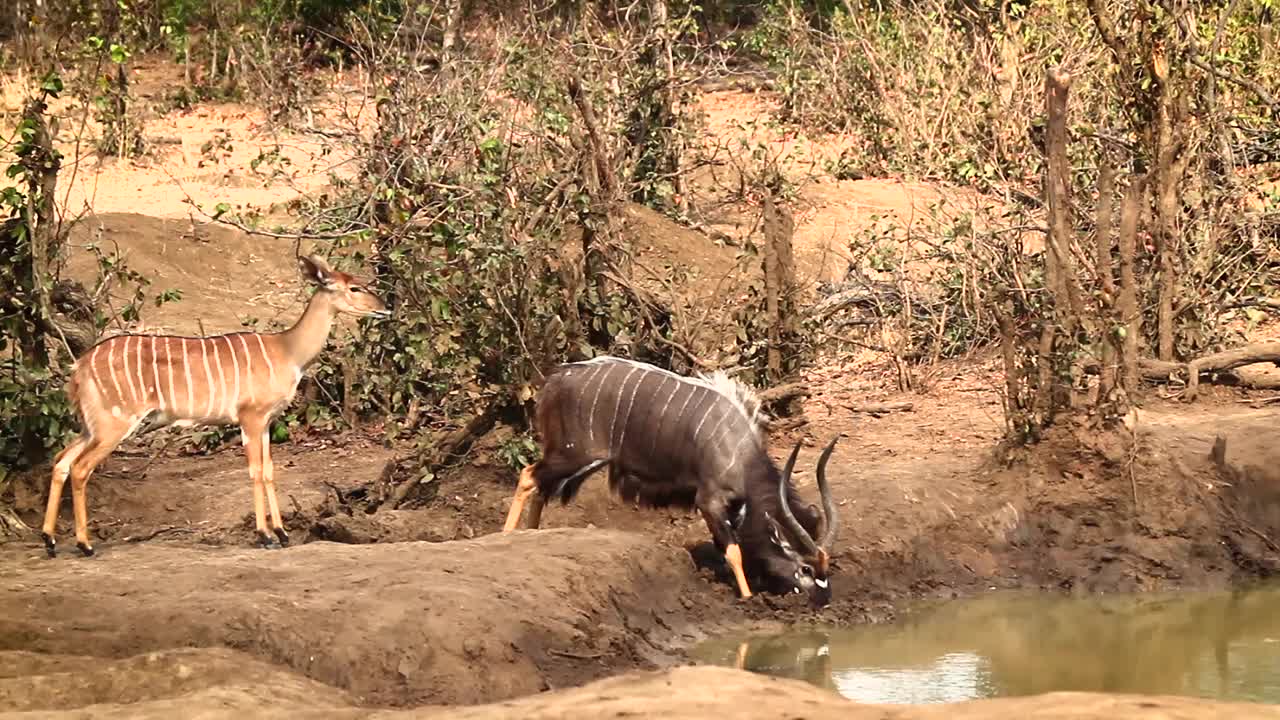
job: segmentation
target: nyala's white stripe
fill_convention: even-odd
[[[645,377],[641,376],[636,382],[632,389],[631,395],[628,400],[623,423],[622,431],[618,443],[619,448],[625,447],[625,441],[626,431],[629,424],[629,418],[640,385],[643,381]],[[618,399],[621,400],[621,392]],[[624,382],[624,391],[625,389],[625,380]]]
[[[261,354],[267,366],[269,375],[269,379],[271,387],[275,387],[276,377],[274,364],[267,351],[261,334],[253,334],[257,341]]]
[[[250,404],[255,402],[255,385],[252,370],[252,359],[247,342],[243,334],[237,336],[246,355],[246,369],[247,387],[249,395]]]
[[[116,372],[114,372],[114,351],[116,343],[107,340],[108,349],[107,364],[110,371],[109,376],[111,379],[115,390],[117,402],[123,402],[124,395]]]
[[[213,414],[214,400],[214,379],[207,356],[208,345],[208,341],[199,341],[201,355],[207,381],[206,390],[206,408],[204,414],[204,418],[211,419],[215,416]]]
[[[615,408],[610,422],[609,437],[610,449],[611,453],[614,434],[614,430],[618,419],[619,410],[621,409],[622,397],[626,390],[627,384],[630,380],[632,376],[639,372],[641,368],[637,367],[632,369],[624,378],[615,401]],[[627,418],[623,417],[623,433],[625,436],[625,429]],[[623,446],[620,439],[618,446],[620,451]],[[628,416],[630,411],[630,407],[628,407]]]
[[[166,337],[164,339],[165,360],[168,371],[168,378],[169,400],[173,412],[177,413],[177,397],[176,388],[174,380],[175,371],[171,351],[170,338]]]
[[[152,363],[152,371],[154,383],[154,390],[156,397],[156,407],[161,410],[166,409],[165,400],[161,389],[157,351],[157,339],[154,335],[151,339],[150,347]]]
[[[577,365],[601,365],[613,362],[624,363],[673,378],[679,382],[709,389],[733,403],[754,426],[762,429],[767,419],[761,411],[759,399],[751,388],[718,370],[707,375],[683,376],[653,365],[629,359],[612,356],[601,356],[588,360],[572,364]]]
[[[187,405],[185,411],[189,414],[194,415],[196,411],[194,399],[194,390],[192,382],[191,367],[188,357],[187,343],[186,339],[180,339],[182,350],[182,361],[187,393]]]
[[[240,388],[239,363],[230,336],[223,336],[227,343],[231,356],[232,365],[233,371],[232,376],[234,380],[234,387],[226,417],[236,421],[238,415],[237,406],[239,402]]]
[[[208,343],[211,347],[212,353],[215,361],[216,371],[216,378],[219,384],[217,417],[225,417],[225,410],[228,403],[227,392],[227,387],[223,365],[221,359],[216,339]]]
[[[140,401],[145,404],[149,401],[146,388],[145,382],[143,378],[142,355],[142,348],[143,340],[140,336],[136,345],[136,366],[138,385],[139,390],[142,396]]]
[[[130,342],[133,338],[127,335],[124,340],[124,347],[122,355],[123,363],[123,372],[129,388],[130,404],[137,405],[139,401],[133,377],[129,370]]]

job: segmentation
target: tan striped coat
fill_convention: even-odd
[[[335,316],[341,312],[361,316],[387,316],[386,305],[350,275],[332,270],[316,256],[299,258],[304,275],[319,287],[295,326],[280,333],[242,332],[210,337],[123,335],[102,340],[74,363],[67,394],[76,407],[83,425],[81,435],[59,454],[54,465],[43,531],[47,552],[55,554],[54,534],[63,483],[71,477],[78,547],[87,554],[94,552],[88,540],[85,487],[92,470],[145,421],[158,425],[240,425],[254,487],[256,526],[261,541],[270,542],[264,512],[269,504],[274,533],[283,545],[288,541],[278,509],[267,433],[271,419],[292,401],[303,373],[325,345]]]

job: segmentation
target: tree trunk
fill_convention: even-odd
[[[575,145],[583,155],[583,171],[585,184],[591,199],[591,206],[582,218],[582,255],[584,283],[594,287],[597,297],[597,307],[609,308],[607,299],[623,291],[610,277],[611,271],[621,277],[629,277],[629,254],[616,251],[611,242],[611,227],[619,199],[620,183],[616,175],[613,157],[599,123],[594,107],[579,76],[571,72],[568,82],[568,92],[578,110],[585,130],[585,140],[578,140]],[[601,318],[598,323],[586,328],[588,338],[593,345],[608,347],[614,343],[614,334],[607,326],[608,318]]]
[[[1045,141],[1046,169],[1044,189],[1049,215],[1049,231],[1044,255],[1046,284],[1053,298],[1051,311],[1045,313],[1038,350],[1038,373],[1036,407],[1037,420],[1042,424],[1050,423],[1058,408],[1070,405],[1070,387],[1059,380],[1058,366],[1062,360],[1058,345],[1065,344],[1069,347],[1074,343],[1084,315],[1072,253],[1073,225],[1071,214],[1071,169],[1067,155],[1067,101],[1072,77],[1060,68],[1050,68],[1046,78],[1045,95],[1047,122]]]
[[[1186,128],[1189,112],[1189,89],[1183,86],[1187,81],[1184,72],[1177,68],[1172,69],[1161,44],[1152,48],[1149,59],[1152,75],[1158,87],[1154,134],[1155,138],[1155,236],[1159,274],[1157,318],[1157,358],[1166,361],[1173,360],[1175,345],[1175,309],[1180,291],[1181,241],[1178,223],[1180,191],[1184,174],[1192,155],[1186,151]]]
[[[1116,170],[1111,156],[1104,150],[1099,172],[1095,230],[1095,271],[1099,281],[1099,295],[1098,320],[1099,326],[1098,343],[1100,347],[1100,378],[1095,402],[1104,418],[1112,414],[1110,398],[1116,383],[1117,337],[1118,324],[1115,309],[1116,290],[1112,254],[1112,225],[1115,178]]]
[[[674,60],[672,32],[666,0],[649,0],[651,20],[656,31],[658,40],[656,50],[657,60],[662,72],[665,86],[661,94],[663,106],[660,116],[664,161],[659,169],[670,175],[674,196],[674,205],[682,208],[687,206],[688,198],[681,171],[681,162],[684,148],[678,125],[679,113],[679,92]]]
[[[1121,350],[1123,374],[1122,381],[1126,392],[1133,395],[1139,387],[1140,377],[1138,351],[1142,320],[1142,315],[1138,302],[1138,293],[1135,266],[1137,240],[1136,236],[1145,198],[1146,180],[1144,176],[1134,179],[1126,193],[1122,207],[1118,238],[1120,287],[1117,302],[1118,319],[1124,332]]]
[[[1023,401],[1024,378],[1022,368],[1018,361],[1019,338],[1013,319],[1013,303],[1008,299],[1008,290],[1001,290],[992,307],[1000,333],[1000,347],[1005,370],[1005,383],[1004,415],[1006,420],[1007,432],[1012,437],[1025,439],[1030,424]]]
[[[1071,248],[1073,236],[1071,210],[1071,168],[1067,155],[1067,101],[1072,77],[1060,68],[1051,68],[1047,76],[1046,85],[1046,104],[1047,126],[1045,149],[1047,163],[1045,183],[1045,192],[1049,215],[1048,247],[1046,253],[1046,278],[1054,298],[1055,313],[1066,337],[1072,337],[1084,315]]]
[[[27,183],[27,209],[21,221],[26,224],[27,253],[19,252],[20,260],[16,269],[18,290],[24,296],[24,312],[27,316],[26,329],[20,343],[25,362],[31,367],[48,368],[49,359],[44,330],[51,325],[48,293],[52,266],[60,250],[55,202],[57,177],[60,167],[60,157],[55,151],[45,118],[46,103],[42,98],[30,100],[24,109],[23,118],[33,129],[28,151],[21,161],[26,170]]]
[[[792,244],[794,221],[789,211],[779,205],[771,189],[764,197],[763,217],[764,245],[764,277],[768,325],[766,359],[766,384],[780,385],[789,375],[795,362],[784,350],[792,345],[795,339],[797,319],[793,305],[795,283]]]
[[[466,0],[449,0],[448,8],[442,42],[441,75],[447,81],[454,76],[457,51],[457,46],[462,37],[464,19],[466,11]]]

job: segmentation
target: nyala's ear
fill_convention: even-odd
[[[731,501],[728,513],[730,527],[735,531],[740,531],[745,523],[747,511],[747,503],[744,499],[740,501]]]
[[[304,278],[316,285],[323,287],[331,286],[333,279],[333,272],[326,262],[316,255],[298,256],[299,266]]]
[[[767,511],[764,515],[769,527],[771,541],[780,547],[785,547],[786,543],[783,539],[780,526]]]
[[[816,570],[818,576],[824,578],[828,576],[830,572],[830,558],[826,550],[820,548],[817,554],[813,559],[812,563]]]
[[[825,534],[826,524],[825,514],[821,512],[817,504],[809,503],[808,508],[810,516],[817,519],[814,537],[819,537]]]

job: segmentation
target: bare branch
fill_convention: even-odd
[[[1248,78],[1242,77],[1210,65],[1198,56],[1194,56],[1190,58],[1191,64],[1223,80],[1237,85],[1250,91],[1262,102],[1271,108],[1273,114],[1280,113],[1280,101],[1259,83]]]
[[[1122,66],[1128,66],[1128,55],[1127,48],[1117,35],[1112,17],[1103,4],[1104,0],[1087,0],[1090,15],[1103,41],[1112,51],[1118,64]]]

